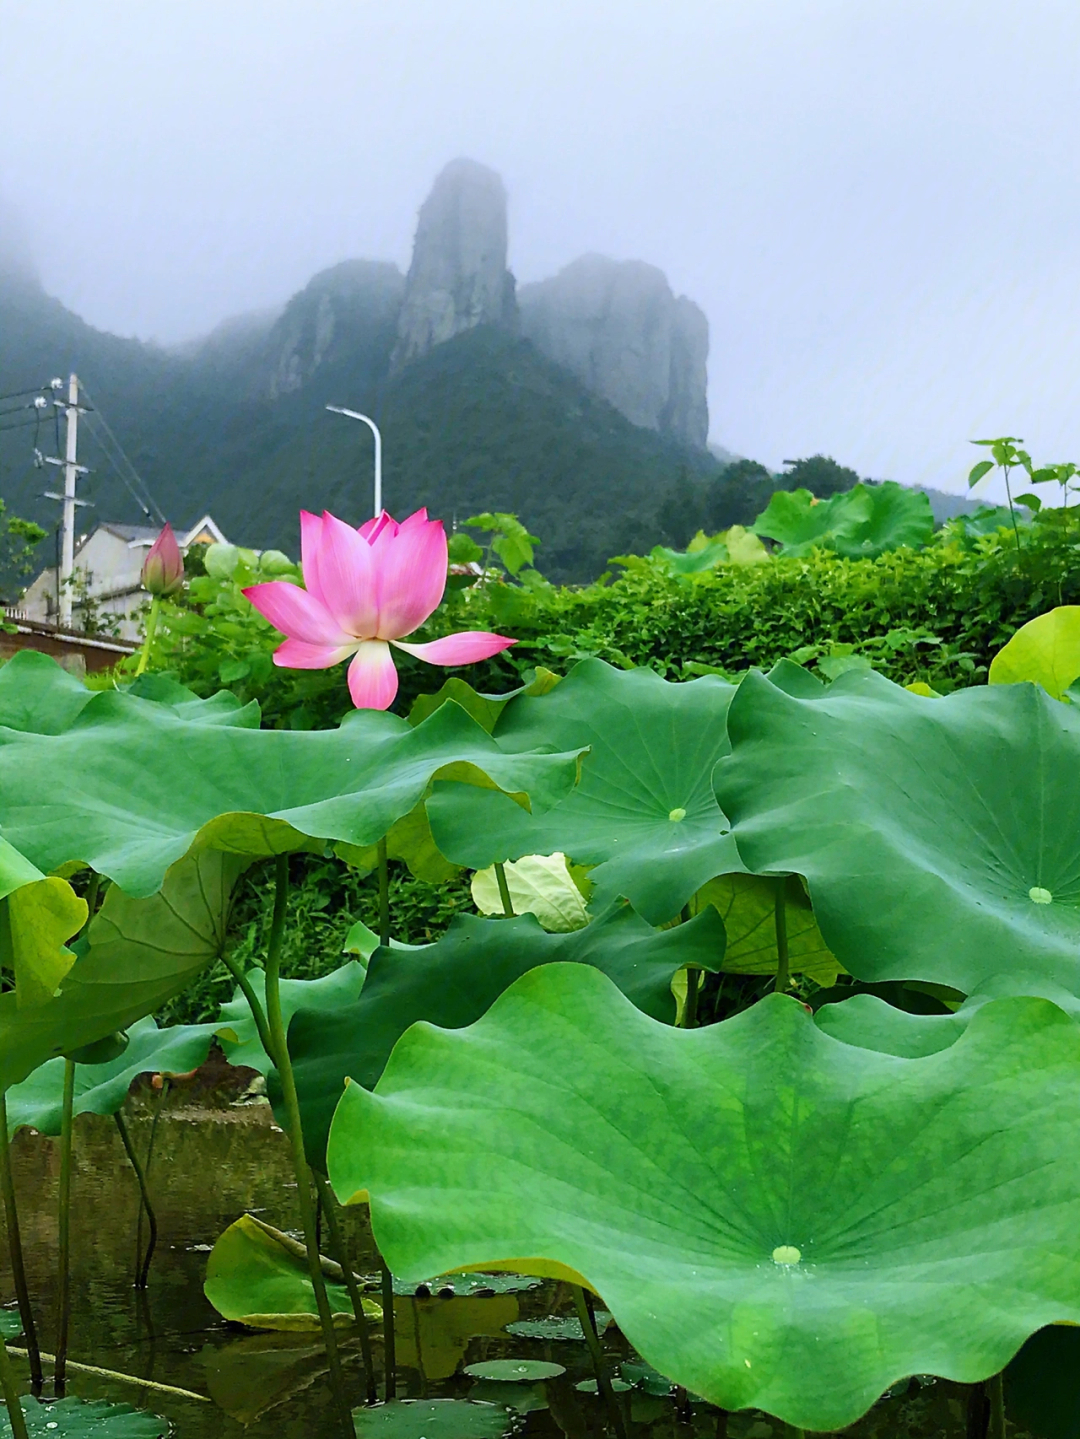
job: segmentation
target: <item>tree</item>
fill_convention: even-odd
[[[860,477],[854,469],[841,465],[831,457],[818,454],[808,458],[785,461],[786,470],[779,478],[778,488],[787,490],[806,488],[819,499],[850,490],[860,482]]]

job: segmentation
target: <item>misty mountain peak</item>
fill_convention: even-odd
[[[450,162],[440,173],[421,207],[391,365],[395,372],[456,335],[485,323],[515,329],[517,318],[514,281],[507,269],[507,196],[500,175],[475,161],[461,158]]]

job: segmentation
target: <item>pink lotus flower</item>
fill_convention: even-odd
[[[356,530],[325,511],[321,517],[301,511],[301,557],[305,588],[280,580],[249,587],[242,592],[267,620],[287,636],[273,656],[276,666],[303,669],[328,668],[353,655],[348,672],[349,691],[357,708],[387,709],[397,694],[398,679],[390,645],[433,664],[457,666],[488,658],[517,642],[489,632],[462,632],[423,644],[405,644],[402,638],[417,629],[441,602],[447,579],[447,541],[441,522],[429,520],[423,508],[399,524],[385,511]]]
[[[184,560],[170,524],[166,523],[148,552],[142,567],[141,582],[144,589],[153,596],[162,597],[176,592],[182,587],[184,576]]]

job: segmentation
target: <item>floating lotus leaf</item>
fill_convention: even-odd
[[[86,936],[76,943],[77,960],[63,979],[57,998],[31,1008],[18,1008],[14,993],[0,994],[0,1090],[22,1082],[40,1064],[130,1026],[158,1008],[183,989],[223,951],[234,884],[251,860],[211,850],[181,860],[167,872],[161,891],[147,899],[134,899],[112,885]]]
[[[505,876],[513,914],[533,913],[546,931],[565,933],[584,927],[589,921],[584,898],[569,872],[565,855],[558,852],[549,856],[527,856],[505,865]],[[471,885],[472,898],[478,910],[485,915],[503,915],[504,907],[495,870],[491,868],[475,872]]]
[[[289,1029],[289,1042],[310,1159],[321,1169],[331,1120],[347,1077],[369,1089],[375,1086],[394,1046],[411,1024],[422,1020],[457,1029],[475,1022],[512,982],[531,968],[558,961],[593,966],[608,974],[633,1003],[662,1022],[674,1023],[676,1011],[670,980],[687,963],[712,971],[723,961],[723,925],[712,909],[685,924],[657,933],[627,906],[615,906],[584,929],[568,934],[546,934],[533,915],[487,921],[465,914],[454,916],[446,936],[409,954],[380,948],[371,958],[363,990],[354,1005],[306,1006],[298,1011]]]
[[[1028,681],[1040,684],[1056,699],[1062,699],[1069,687],[1080,675],[1080,606],[1061,606],[1028,622],[1020,628],[994,658],[990,666],[988,680],[991,685]]]
[[[834,1431],[854,1421],[892,1382],[920,1371],[972,1383],[999,1371],[1029,1334],[1051,1320],[1080,1321],[1080,1257],[1074,1241],[1080,1192],[1080,1027],[1044,999],[1010,998],[983,1005],[955,1045],[926,1059],[909,1060],[852,1048],[824,1034],[798,1002],[777,994],[722,1024],[691,1031],[661,1026],[634,1008],[603,975],[585,966],[552,965],[523,975],[471,1028],[450,1032],[419,1024],[400,1040],[374,1095],[350,1083],[335,1118],[328,1153],[332,1184],[343,1201],[369,1194],[374,1235],[390,1267],[404,1277],[462,1265],[527,1270],[556,1264],[587,1277],[645,1363],[725,1409],[761,1408],[800,1428]]]
[[[515,1322],[506,1326],[508,1332],[516,1336],[544,1340],[567,1340],[584,1342],[585,1336],[579,1319],[571,1315],[560,1316],[548,1315],[539,1319]],[[593,1316],[598,1334],[602,1334],[611,1322],[612,1316],[607,1310],[595,1309]]]
[[[74,1113],[114,1114],[122,1107],[133,1081],[143,1073],[184,1074],[204,1063],[216,1028],[211,1024],[181,1026],[159,1029],[154,1019],[148,1016],[130,1027],[128,1044],[120,1057],[106,1064],[75,1064]],[[8,1133],[12,1135],[21,1127],[32,1127],[49,1136],[60,1135],[65,1061],[61,1057],[42,1064],[27,1080],[7,1091]]]
[[[371,845],[416,806],[435,777],[498,788],[540,808],[562,799],[576,780],[577,756],[507,754],[455,704],[445,704],[417,729],[387,712],[356,711],[335,731],[292,732],[186,722],[166,706],[114,692],[95,695],[66,733],[45,736],[0,730],[0,804],[6,838],[45,872],[77,859],[110,877],[132,896],[148,896],[160,887],[166,868],[187,853],[211,848],[255,858],[340,841],[356,845]]]
[[[827,547],[848,558],[871,558],[901,546],[919,547],[930,540],[933,529],[932,510],[927,496],[890,480],[877,485],[858,484],[850,490],[818,502],[808,489],[775,492],[752,528],[755,533],[781,542],[784,555],[804,556],[816,545]]]
[[[163,1439],[171,1432],[168,1420],[122,1403],[116,1404],[101,1400],[85,1401],[72,1396],[58,1401],[43,1403],[29,1397],[21,1399],[28,1433],[32,1439]],[[0,1439],[11,1439],[12,1431],[6,1410],[0,1410]]]
[[[285,1248],[274,1236],[274,1232],[250,1215],[244,1215],[221,1234],[208,1258],[204,1291],[208,1300],[225,1319],[255,1328],[293,1332],[313,1332],[319,1329],[318,1310],[306,1259]],[[337,1279],[327,1276],[326,1289],[335,1323],[354,1325],[355,1319],[347,1287],[340,1269],[324,1260],[324,1268],[336,1269]],[[368,1318],[381,1318],[382,1310],[374,1301],[361,1298]]]
[[[793,875],[779,881],[735,872],[712,880],[697,893],[691,907],[695,912],[711,904],[724,919],[727,941],[721,969],[727,973],[772,974],[777,972],[776,884],[784,883],[786,926],[790,972],[805,974],[824,987],[834,985],[840,966],[825,944],[800,879]]]
[[[358,1439],[375,1439],[378,1435],[383,1439],[498,1439],[510,1430],[511,1422],[505,1408],[463,1400],[445,1399],[425,1400],[394,1400],[374,1408],[362,1408],[353,1412]]]
[[[357,961],[350,961],[328,975],[314,980],[284,979],[280,981],[281,1008],[286,1029],[295,1011],[307,1004],[333,1010],[356,999],[364,982],[366,968]],[[225,1054],[231,1064],[254,1069],[265,1076],[274,1067],[261,1042],[246,999],[238,988],[230,1002],[222,1006],[216,1029]],[[265,971],[254,967],[247,977],[260,1002],[265,1006]]]
[[[566,1372],[565,1367],[556,1363],[527,1359],[495,1359],[466,1366],[463,1372],[470,1377],[491,1381],[514,1383],[530,1382],[558,1377]]]
[[[63,878],[44,875],[4,839],[0,838],[0,963],[14,972],[16,1000],[20,1008],[45,1003],[53,997],[74,960],[74,953],[64,945],[85,923],[88,907]]]
[[[875,673],[845,675],[812,698],[786,693],[760,674],[746,676],[732,704],[728,722],[734,753],[716,766],[714,780],[747,868],[757,873],[795,872],[806,877],[823,939],[846,969],[864,980],[915,979],[944,983],[969,994],[992,975],[1022,967],[1080,994],[1080,712],[1031,685],[977,687],[927,701]]]
[[[581,662],[551,693],[539,698],[523,696],[508,704],[493,732],[503,749],[526,752],[543,743],[574,749],[590,746],[582,765],[580,784],[553,810],[531,816],[499,795],[438,785],[427,805],[435,841],[446,858],[474,869],[531,854],[565,853],[577,864],[591,866],[597,909],[622,896],[651,924],[671,920],[702,884],[717,874],[742,868],[708,779],[715,761],[728,751],[725,714],[735,687],[711,675],[682,684],[667,683],[650,670],[617,671],[597,659]]]
[[[0,1310],[0,1339],[9,1340],[18,1337],[22,1331],[22,1323],[18,1310]]]

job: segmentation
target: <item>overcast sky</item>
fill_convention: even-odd
[[[465,154],[499,169],[510,193],[511,265],[521,283],[544,277],[586,250],[654,262],[707,312],[711,327],[711,438],[769,464],[822,450],[870,475],[962,489],[977,433],[1023,435],[1038,460],[1080,459],[1080,5],[1074,0],[511,0],[157,0],[102,0],[50,8],[0,0],[0,194],[22,217],[45,287],[98,327],[168,342],[200,334],[229,314],[281,303],[316,271],[346,257],[391,258],[406,267],[417,209],[439,168]]]

